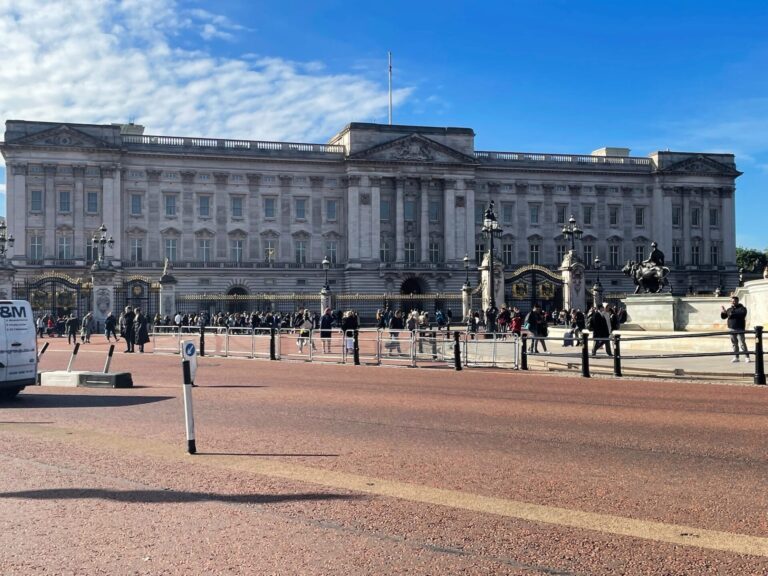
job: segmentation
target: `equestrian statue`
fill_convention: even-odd
[[[638,294],[641,290],[645,293],[659,293],[663,292],[665,288],[669,288],[669,281],[667,277],[670,271],[668,267],[664,266],[664,255],[662,251],[658,249],[656,242],[652,242],[651,246],[652,250],[648,258],[640,263],[633,260],[628,261],[622,270],[626,276],[631,276],[636,287],[634,294]]]

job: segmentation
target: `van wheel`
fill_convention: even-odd
[[[0,389],[0,401],[4,401],[11,400],[16,397],[21,390],[23,390],[23,387],[12,387],[8,388],[4,388]]]

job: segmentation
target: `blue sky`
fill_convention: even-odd
[[[386,52],[394,52],[395,123],[471,127],[476,131],[477,150],[586,153],[603,146],[625,146],[641,157],[656,149],[733,152],[744,175],[737,182],[737,244],[762,249],[768,246],[760,205],[768,174],[768,2],[658,1],[632,2],[551,1],[457,2],[251,1],[29,0],[0,3],[0,118],[111,123],[133,119],[147,127],[147,133],[323,142],[349,121],[387,122]],[[0,214],[5,212],[4,184],[0,188]],[[0,183],[5,181],[4,167],[0,164]]]

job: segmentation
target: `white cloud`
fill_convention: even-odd
[[[130,118],[147,127],[147,133],[278,140],[323,141],[349,121],[385,120],[388,100],[385,87],[358,74],[324,74],[322,62],[291,62],[276,55],[270,57],[249,55],[237,59],[218,57],[202,49],[194,51],[179,48],[178,37],[183,34],[196,33],[205,38],[223,38],[243,28],[225,18],[202,10],[183,11],[174,0],[28,0],[24,2],[0,1],[0,118],[106,123],[126,121]],[[403,102],[413,91],[409,87],[394,92],[395,104]]]

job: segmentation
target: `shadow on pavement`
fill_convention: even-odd
[[[197,452],[197,456],[234,456],[257,457],[339,457],[339,454],[316,454],[306,453],[308,454],[300,453],[243,453],[205,452]]]
[[[69,394],[65,395],[47,394],[22,394],[13,401],[4,404],[4,406],[15,408],[74,408],[123,407],[147,404],[173,399],[173,396],[129,396]]]
[[[317,500],[347,500],[360,498],[360,496],[321,493],[273,494],[225,494],[164,490],[129,490],[123,491],[117,490],[69,488],[65,489],[47,489],[0,493],[0,498],[51,500],[68,499],[98,499],[128,503],[179,503],[208,501],[243,504],[266,504],[283,502]]]

